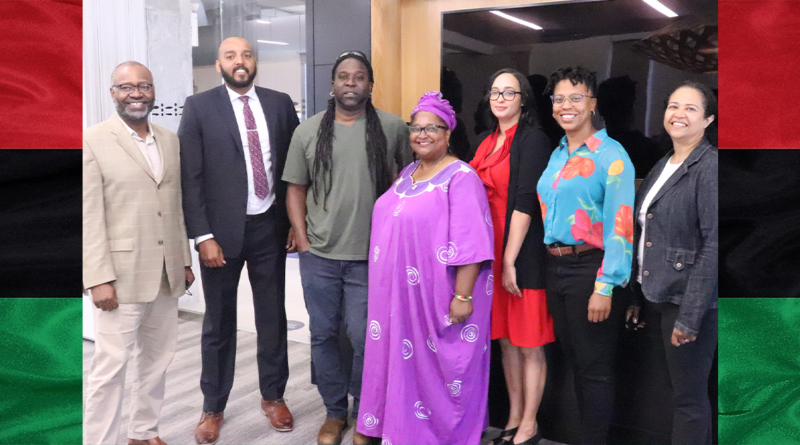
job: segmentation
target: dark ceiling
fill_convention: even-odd
[[[443,14],[443,28],[483,42],[499,46],[521,45],[575,40],[604,35],[615,35],[655,31],[683,17],[704,13],[717,13],[717,0],[659,0],[666,6],[678,14],[678,18],[669,18],[663,15],[641,0],[607,0],[603,1],[577,1],[535,6],[505,9],[501,11],[518,18],[531,22],[545,29],[537,31],[492,14],[487,10]]]

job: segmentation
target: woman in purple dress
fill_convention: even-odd
[[[369,276],[369,299],[368,328],[360,412],[357,431],[368,436],[381,437],[383,445],[432,444],[479,444],[481,433],[487,426],[487,402],[489,369],[490,317],[492,288],[493,233],[485,188],[474,170],[449,152],[448,141],[456,122],[454,110],[438,91],[424,94],[412,114],[410,143],[419,160],[406,167],[389,190],[377,200],[373,211]]]

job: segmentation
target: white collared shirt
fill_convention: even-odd
[[[243,153],[246,165],[248,192],[246,215],[256,215],[266,212],[275,201],[274,181],[271,169],[271,157],[269,135],[266,119],[262,106],[256,93],[254,84],[245,95],[249,98],[248,103],[255,119],[269,188],[269,192],[266,198],[262,200],[256,196],[246,126],[244,115],[244,102],[240,99],[241,95],[232,90],[226,85],[240,133],[244,151]],[[208,239],[213,238],[213,234],[206,234],[195,238],[196,245]]]
[[[148,122],[148,132],[144,140],[141,138],[136,131],[131,128],[116,112],[115,114],[132,137],[137,146],[141,152],[152,172],[156,182],[160,182],[163,174],[163,164],[160,152],[151,127]]]
[[[241,95],[233,91],[226,85],[236,118],[242,141],[246,165],[248,188],[247,215],[256,215],[267,211],[274,201],[275,197],[273,176],[271,170],[271,157],[268,128],[265,115],[254,86],[244,95],[249,97],[248,103],[255,119],[265,169],[269,186],[269,193],[266,198],[262,200],[256,196],[246,126],[244,116],[244,102],[240,99]]]

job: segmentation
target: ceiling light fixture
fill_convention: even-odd
[[[280,45],[289,45],[289,43],[283,42],[274,41],[262,40],[257,40],[257,42],[262,43]]]
[[[543,28],[537,25],[527,21],[517,18],[496,10],[489,11],[498,16],[530,28],[537,30],[542,30]]]
[[[647,4],[662,14],[668,17],[676,17],[679,15],[661,3],[657,0],[642,0]]]
[[[264,20],[257,20],[257,23],[264,24],[270,24],[271,22],[272,21]]]

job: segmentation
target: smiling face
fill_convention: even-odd
[[[154,87],[147,93],[142,93],[138,88],[129,93],[125,93],[118,88],[111,87],[111,93],[112,99],[115,105],[118,115],[128,122],[140,122],[147,119],[147,117],[154,107],[155,91]],[[152,73],[145,67],[137,65],[123,65],[116,70],[113,76],[113,81],[115,85],[129,85],[136,86],[144,84],[153,84]]]
[[[501,95],[495,100],[489,100],[491,111],[501,124],[513,124],[518,122],[522,111],[522,94],[515,94],[513,100],[507,100]],[[507,91],[521,92],[521,88],[517,79],[511,73],[503,73],[498,76],[493,83],[490,91],[496,91],[500,93]]]
[[[567,78],[557,83],[554,89],[553,95],[568,97],[573,94],[582,94],[587,96],[577,103],[573,103],[567,99],[561,104],[553,104],[553,116],[567,134],[580,133],[592,129],[591,116],[596,106],[597,100],[588,96],[593,95],[585,84],[581,83],[574,85]]]
[[[714,120],[714,116],[704,117],[705,111],[703,104],[703,97],[701,93],[693,88],[687,87],[683,87],[678,89],[670,96],[664,118],[664,127],[674,142],[690,143],[701,140],[704,135],[706,127]]]
[[[421,160],[430,161],[440,159],[446,154],[451,131],[439,128],[435,133],[428,133],[424,131],[410,134],[410,146]],[[412,119],[411,125],[425,128],[432,125],[447,127],[442,119],[433,113],[426,111],[419,111]]]
[[[369,74],[366,66],[361,62],[354,58],[347,58],[337,66],[332,87],[332,91],[338,107],[348,110],[356,110],[364,107],[370,96],[373,84],[369,80]]]
[[[227,85],[234,89],[246,89],[250,87],[257,74],[257,68],[255,56],[249,43],[244,39],[237,37],[231,37],[222,42],[219,48],[218,57],[216,64],[216,69],[221,74]]]

